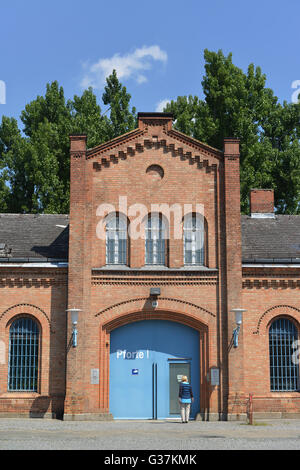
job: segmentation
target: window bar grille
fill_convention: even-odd
[[[17,341],[15,342],[16,358],[17,366],[15,370],[16,382],[16,386],[15,384],[16,389],[19,389],[20,376],[19,371],[20,373],[20,368],[19,361],[20,355],[18,354],[19,346],[18,342],[19,334],[19,323],[17,323]]]
[[[29,383],[33,384],[31,386],[34,388],[33,374],[31,374],[31,369],[29,369]],[[29,349],[31,355],[32,352],[32,339],[30,334],[29,336]]]
[[[9,368],[8,387],[9,391],[37,391],[38,363],[39,331],[36,323],[31,318],[21,318],[13,323],[10,329],[9,360]]]
[[[287,348],[287,343],[288,342],[284,341],[283,348],[284,350],[282,364],[284,371],[285,369],[287,373],[286,374],[287,386],[290,387],[291,387],[291,384],[288,378],[289,372],[290,372],[290,368],[288,367],[288,363],[287,358],[288,360],[287,353],[288,355]],[[288,331],[289,329],[289,324],[288,326]],[[289,355],[290,357],[290,354]]]
[[[23,365],[22,369],[23,373],[22,384],[22,388],[25,388],[25,384],[27,383],[27,359],[28,355],[26,354],[27,352],[27,339],[28,327],[27,322],[28,324],[28,319],[26,319],[25,322],[26,322],[25,333],[25,337],[24,339],[23,337],[23,344],[22,346],[25,353],[24,355],[23,353]],[[25,339],[25,341],[24,340]]]
[[[280,354],[281,373],[281,390],[285,389],[284,388],[284,371],[285,373],[284,364],[284,357],[283,350],[285,341],[284,334],[284,330],[282,327],[282,320],[280,320],[280,331],[281,341],[279,342]]]
[[[271,326],[269,332],[270,367],[270,371],[271,391],[294,391],[298,390],[299,382],[299,366],[293,360],[293,344],[298,338],[298,333],[294,324],[286,318],[280,318],[275,320]]]
[[[28,381],[30,388],[34,388],[34,384],[31,375],[30,360],[32,353],[31,345],[32,343],[32,339],[30,334],[28,339],[27,335],[28,336],[29,325],[27,325],[26,332],[26,344],[27,354],[25,370],[25,383],[26,385],[27,373],[27,366],[28,368]],[[28,346],[28,342],[29,344],[29,349]],[[35,368],[35,364],[34,362],[34,366]],[[29,342],[28,340],[29,338]]]

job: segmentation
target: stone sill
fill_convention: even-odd
[[[273,392],[269,392],[269,394],[264,396],[265,395],[257,395],[253,394],[253,400],[257,399],[258,400],[264,400],[268,399],[270,400],[280,398],[292,398],[299,397],[300,399],[300,390],[298,391],[286,391],[278,392],[280,391]]]
[[[2,394],[0,394],[0,400],[3,399],[27,399],[46,398],[51,398],[47,395],[42,395],[38,393],[34,392],[25,392],[19,391],[21,392],[6,392]]]
[[[171,268],[164,266],[152,265],[144,266],[140,268],[132,268],[128,266],[122,265],[107,265],[105,266],[92,268],[92,271],[116,271],[139,272],[162,272],[160,271],[169,272],[189,272],[193,271],[198,272],[206,272],[217,273],[218,269],[214,268],[210,268],[203,266],[187,266],[175,268]]]

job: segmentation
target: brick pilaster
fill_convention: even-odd
[[[85,383],[87,372],[85,366],[86,343],[88,339],[88,333],[86,329],[87,318],[89,313],[90,303],[91,270],[90,253],[90,240],[89,231],[91,226],[89,222],[91,207],[91,186],[90,182],[91,172],[86,159],[86,135],[71,135],[70,140],[70,219],[69,252],[68,293],[68,309],[75,308],[80,309],[78,323],[78,346],[74,349],[71,342],[72,331],[71,317],[68,313],[67,354],[66,395],[65,406],[65,415],[77,414],[85,411],[88,401],[85,395]]]
[[[239,338],[239,344],[238,348],[234,348],[232,344],[232,335],[233,331],[236,326],[235,319],[235,314],[231,309],[242,308],[242,268],[240,206],[240,171],[239,167],[240,163],[239,144],[239,139],[224,139],[224,198],[226,242],[226,286],[227,308],[228,343],[227,347],[228,355],[228,414],[240,413],[244,392],[244,363],[243,324],[241,327]]]

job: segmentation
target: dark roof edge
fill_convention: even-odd
[[[172,128],[172,129],[168,131],[168,135],[174,138],[182,139],[186,141],[187,144],[192,145],[210,152],[215,156],[219,157],[223,157],[224,153],[220,150],[209,145],[195,138],[181,132],[176,129]]]
[[[174,117],[173,113],[154,112],[153,112],[139,112],[138,114],[138,118],[146,118],[151,117],[160,118],[158,117],[165,118],[170,118],[174,119]]]
[[[11,264],[12,263],[40,263],[38,264],[47,263],[68,263],[68,259],[60,258],[21,258],[23,257],[18,258],[4,257],[0,257],[0,264],[3,263]]]
[[[300,264],[300,258],[248,258],[246,259],[242,259],[242,263],[245,264]]]
[[[0,212],[0,216],[17,216],[15,217],[23,216],[40,217],[38,216],[61,217],[69,217],[69,214],[53,213],[13,213],[5,213]]]
[[[97,146],[87,149],[86,153],[87,157],[91,157],[92,156],[100,151],[109,149],[112,146],[117,146],[119,143],[128,138],[133,137],[139,136],[143,134],[142,130],[138,128],[133,129],[133,130],[121,135],[114,138],[110,140],[97,145]]]

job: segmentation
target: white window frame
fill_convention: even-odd
[[[188,214],[184,217],[183,230],[184,260],[184,266],[204,266],[205,262],[205,240],[204,217],[200,214]],[[187,261],[187,252],[191,253],[191,261]],[[187,244],[190,243],[189,249],[187,249]]]
[[[127,265],[127,252],[128,238],[127,234],[128,230],[128,226],[126,217],[120,213],[112,213],[107,216],[107,218],[105,226],[106,230],[106,265]],[[125,240],[125,254],[124,259],[120,259],[122,253],[120,250],[120,244],[121,240]],[[110,240],[114,240],[114,244],[113,261],[111,257],[109,242]]]

